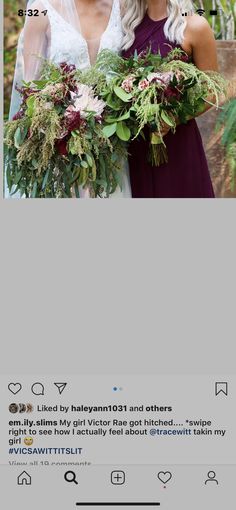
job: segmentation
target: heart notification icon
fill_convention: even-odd
[[[166,484],[170,481],[172,477],[172,473],[168,471],[164,472],[165,471],[160,471],[157,476],[160,481],[164,484]]]
[[[9,391],[15,395],[21,391],[22,387],[23,386],[19,383],[10,383],[8,386]]]

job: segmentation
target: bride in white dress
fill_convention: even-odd
[[[17,59],[10,113],[11,118],[19,108],[20,95],[15,91],[15,84],[19,86],[22,80],[29,81],[39,77],[42,61],[39,57],[46,58],[57,64],[64,62],[75,65],[80,70],[85,70],[95,63],[98,53],[104,49],[109,49],[115,52],[121,51],[123,37],[120,4],[120,0],[29,0],[25,13],[25,25],[19,40]],[[125,160],[122,170],[122,190],[118,189],[110,198],[131,198],[128,164]],[[80,197],[89,199],[89,191],[80,189]]]

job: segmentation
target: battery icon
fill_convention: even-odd
[[[217,15],[217,10],[210,10],[210,15],[213,15],[211,16],[216,15]]]

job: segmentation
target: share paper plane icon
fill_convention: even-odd
[[[59,394],[63,394],[62,393],[67,385],[67,383],[54,383],[54,385],[58,388]]]

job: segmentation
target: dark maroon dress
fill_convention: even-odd
[[[148,162],[147,157],[149,149],[149,141],[144,141],[141,137],[130,143],[129,151],[130,155],[129,160],[132,195],[135,198],[214,198],[214,194],[200,133],[195,120],[194,119],[185,124],[179,125],[174,135],[170,130],[164,138],[168,154],[168,162],[156,167],[151,166]],[[154,21],[146,14],[143,20],[136,30],[135,35],[135,40],[131,48],[124,52],[123,56],[128,57],[133,54],[136,49],[138,53],[151,47],[152,51],[156,53],[160,50],[162,56],[166,56],[171,48],[175,46],[166,39],[163,28],[166,20]]]

